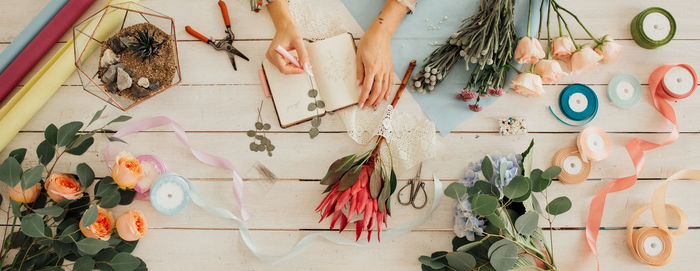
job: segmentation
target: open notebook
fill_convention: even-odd
[[[287,75],[283,74],[270,62],[266,58],[263,62],[262,66],[281,128],[286,128],[310,120],[316,116],[321,116],[328,112],[335,111],[356,104],[359,98],[360,87],[356,85],[356,63],[355,46],[352,35],[347,32],[330,38],[310,43],[307,47],[314,77],[305,74],[297,74]],[[325,107],[310,111],[309,104],[314,102],[314,98],[310,97],[308,91],[312,89],[317,89],[319,95],[315,98],[324,101]]]

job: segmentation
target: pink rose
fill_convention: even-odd
[[[132,189],[143,177],[143,172],[140,164],[138,160],[133,157],[130,153],[122,152],[117,155],[115,163],[112,170],[111,176],[119,187],[123,189]]]
[[[82,197],[84,189],[78,181],[75,175],[63,174],[53,174],[47,178],[44,186],[47,191],[48,196],[55,202],[59,202],[67,199],[72,200],[78,199]]]
[[[552,42],[552,56],[563,60],[567,60],[576,49],[570,37],[566,36],[560,36],[562,37],[555,38]]]
[[[567,73],[563,71],[558,61],[549,59],[544,59],[537,62],[534,69],[534,72],[542,77],[542,81],[547,84],[549,84],[557,82],[568,75]]]
[[[39,183],[23,191],[19,182],[16,186],[8,188],[10,198],[15,201],[19,203],[32,203],[36,201],[41,191],[41,186]]]
[[[541,77],[539,75],[527,72],[516,75],[512,82],[511,88],[517,93],[524,96],[539,96],[544,94]]]
[[[521,64],[534,63],[538,60],[545,57],[545,53],[540,43],[536,38],[528,37],[522,37],[518,43],[515,52],[514,57],[517,62]]]
[[[613,63],[617,61],[622,52],[623,46],[615,41],[607,35],[601,39],[603,42],[596,47],[595,51],[603,57],[601,63],[607,64],[608,63]]]
[[[143,237],[147,230],[147,223],[144,216],[143,216],[142,212],[129,210],[118,218],[116,222],[116,229],[118,234],[123,240],[128,241],[134,241],[139,239]]]
[[[578,51],[577,51],[572,54],[570,64],[572,73],[579,73],[590,69],[598,64],[603,57],[597,53],[592,49],[588,46],[585,46]]]

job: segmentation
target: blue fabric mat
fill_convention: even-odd
[[[417,68],[421,67],[424,59],[437,47],[430,44],[436,41],[441,45],[447,37],[458,30],[462,20],[471,16],[477,11],[480,0],[420,0],[414,13],[406,16],[404,20],[396,32],[392,41],[392,53],[396,75],[402,75],[405,71],[407,63],[412,59],[416,59],[418,63]],[[428,116],[435,124],[442,136],[446,136],[465,120],[477,114],[469,110],[466,103],[455,98],[455,94],[465,86],[470,73],[464,71],[464,60],[460,60],[448,75],[432,94],[420,94],[412,91],[411,94]],[[366,30],[383,6],[386,1],[370,0],[341,0],[362,28]],[[528,9],[530,2],[526,0],[516,0],[515,15],[516,29],[519,37],[525,35],[527,29]],[[539,8],[542,0],[533,0],[530,27],[531,35],[536,35],[539,27]],[[489,97],[481,100],[480,105],[485,107],[492,103],[496,98]],[[435,30],[427,30],[430,24],[440,28]],[[514,76],[516,72],[510,71],[507,82]],[[439,22],[447,15],[447,21]]]

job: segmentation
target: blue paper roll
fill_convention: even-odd
[[[554,111],[551,106],[549,108],[550,112],[560,121],[565,124],[572,126],[581,126],[586,124],[593,120],[597,114],[599,106],[598,97],[592,89],[586,85],[577,83],[566,86],[560,93],[558,101],[558,107],[564,116],[569,119],[575,121],[575,123],[568,122],[559,117]]]
[[[11,44],[0,53],[0,73],[2,73],[7,67],[22,51],[59,11],[64,7],[68,0],[53,0],[46,5],[11,43]]]

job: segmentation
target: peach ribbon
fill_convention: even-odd
[[[644,152],[663,146],[670,144],[677,140],[679,136],[679,130],[674,110],[667,100],[673,101],[687,97],[694,92],[697,85],[697,76],[692,67],[686,64],[679,64],[677,65],[662,65],[652,72],[649,78],[649,85],[652,101],[655,108],[668,120],[673,124],[671,132],[665,140],[660,143],[656,143],[637,138],[633,139],[626,147],[628,153],[635,167],[635,173],[636,174],[618,179],[606,187],[593,198],[590,205],[588,218],[586,225],[586,235],[588,246],[594,254],[598,265],[598,269],[600,269],[597,248],[597,238],[602,218],[607,194],[624,190],[632,186],[636,183],[638,176],[644,167],[645,161]],[[692,89],[685,95],[680,96],[675,94],[667,88],[664,82],[664,77],[669,70],[675,67],[679,67],[687,69],[692,75],[693,79]]]

